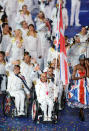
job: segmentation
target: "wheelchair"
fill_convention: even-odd
[[[43,122],[44,114],[41,108],[41,104],[38,102],[35,89],[34,88],[33,96],[35,96],[35,97],[32,104],[32,120],[37,123]],[[58,121],[59,108],[59,104],[58,101],[56,102],[54,102],[54,107],[53,108],[52,115],[51,120],[52,118],[52,123],[57,123]]]
[[[3,112],[4,116],[10,117],[14,118],[12,117],[18,117],[17,112],[17,110],[15,106],[15,98],[10,96],[10,95],[7,91],[4,95],[3,102],[2,106],[3,104]],[[28,117],[28,100],[26,97],[24,110],[26,115],[24,116]]]
[[[7,83],[7,75],[4,74],[0,74],[0,94],[2,94],[6,91]]]
[[[0,96],[2,100],[1,104],[3,108],[3,101],[6,95],[7,82],[7,75],[3,74],[0,74]],[[2,110],[3,110],[3,109],[2,108]]]

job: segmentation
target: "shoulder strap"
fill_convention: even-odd
[[[29,87],[28,87],[24,76],[20,75],[22,76],[16,75],[20,80],[21,78],[21,80],[26,88],[30,91]]]

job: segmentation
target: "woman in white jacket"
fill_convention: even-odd
[[[19,60],[23,59],[24,53],[24,42],[22,37],[22,33],[20,29],[16,29],[18,30],[15,30],[15,37],[12,38],[10,43],[7,48],[6,52],[6,56],[7,56],[11,57],[9,59],[10,62],[15,60]]]
[[[29,26],[29,30],[27,34],[27,37],[25,39],[25,44],[26,42],[25,46],[25,50],[30,53],[31,57],[35,59],[37,62],[38,60],[41,56],[42,55],[41,52],[41,41],[37,32],[35,31],[34,26],[35,25],[30,24]]]
[[[31,24],[33,24],[33,22],[31,14],[28,10],[27,7],[27,5],[23,5],[22,7],[22,11],[21,9],[17,14],[16,18],[15,19],[17,26],[21,24],[20,23],[23,21],[26,21],[28,25]]]

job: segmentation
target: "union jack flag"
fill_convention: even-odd
[[[56,36],[57,48],[60,44],[60,77],[64,85],[67,85],[68,83],[68,71],[67,58],[65,46],[65,40],[64,35],[63,26],[62,11],[61,4],[59,1],[59,9],[57,17],[57,23]]]

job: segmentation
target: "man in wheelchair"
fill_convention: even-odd
[[[58,93],[56,86],[53,84],[54,83],[50,81],[50,83],[47,79],[47,73],[45,72],[43,73],[42,73],[40,78],[37,82],[36,86],[35,87],[37,97],[38,103],[40,103],[42,111],[43,111],[44,117],[43,121],[52,121],[52,118],[51,120],[52,116],[52,113],[54,105],[54,102],[57,101]]]
[[[2,51],[0,51],[0,94],[1,94],[6,91],[6,80],[7,82],[6,72],[5,65],[6,65],[5,61],[4,57],[5,59],[5,53]]]
[[[17,116],[22,116],[26,115],[25,112],[24,108],[25,106],[25,102],[26,94],[29,99],[30,93],[29,88],[27,86],[24,78],[20,73],[20,66],[18,65],[14,65],[14,67],[13,71],[9,70],[8,83],[7,88],[7,92],[9,92],[10,96],[15,98],[15,104],[16,108]],[[7,67],[8,69],[8,64]]]

